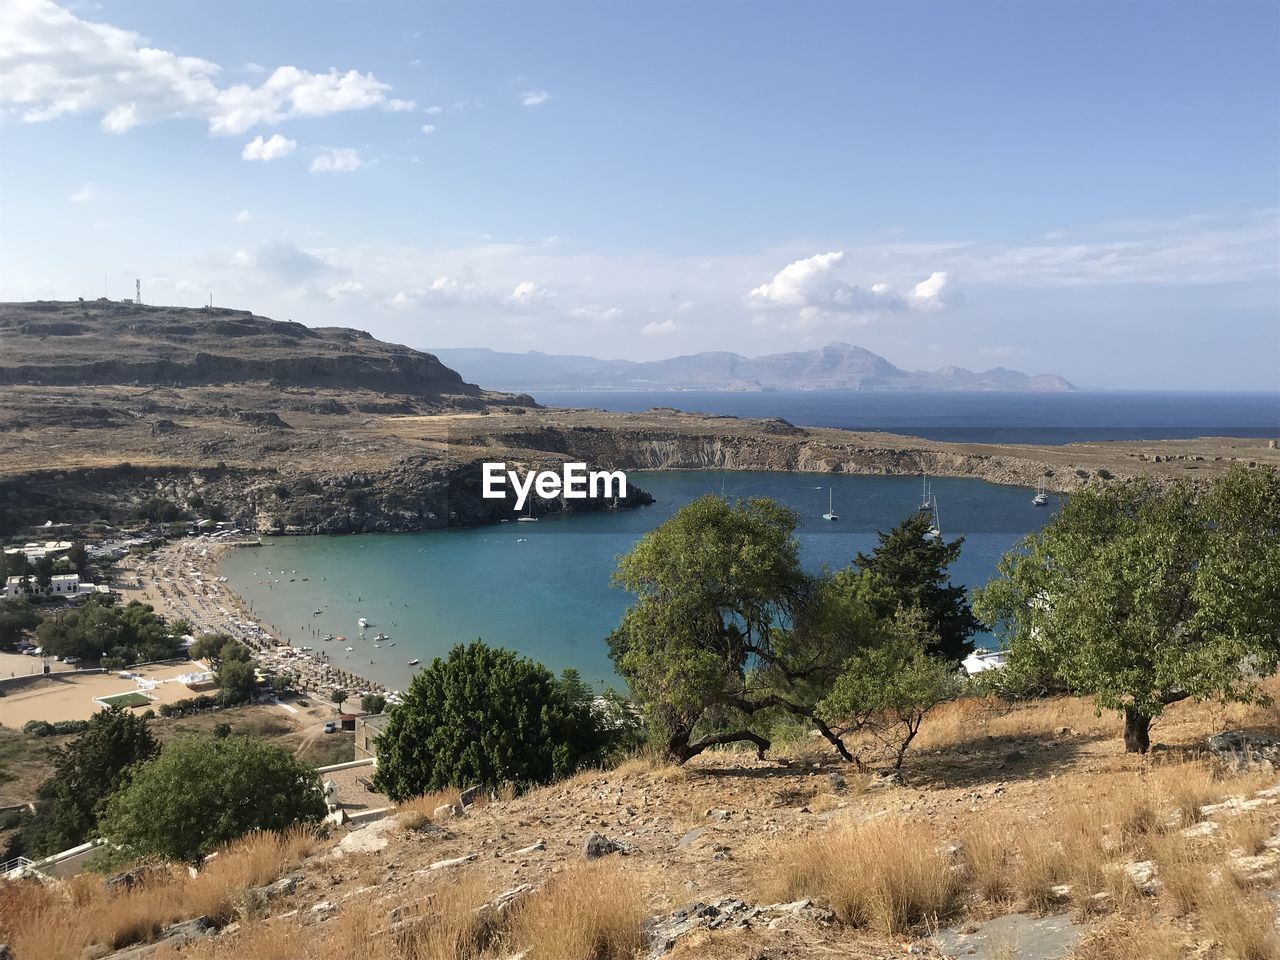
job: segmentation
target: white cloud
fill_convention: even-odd
[[[648,336],[662,336],[669,335],[678,331],[679,326],[674,319],[670,318],[661,321],[651,321],[641,328],[641,333]]]
[[[359,152],[352,148],[332,148],[319,153],[311,162],[310,171],[314,173],[330,172],[347,173],[360,169],[365,163]]]
[[[524,92],[521,96],[521,105],[528,107],[539,106],[544,104],[551,99],[551,95],[548,91],[542,90],[532,90]]]
[[[796,328],[812,327],[824,321],[841,317],[866,321],[883,313],[909,310],[936,312],[959,301],[959,296],[948,291],[947,272],[935,271],[905,294],[889,283],[877,282],[866,288],[848,283],[836,275],[835,270],[845,259],[844,251],[831,251],[791,262],[780,270],[771,280],[752,289],[748,299],[753,306],[766,309],[796,311],[792,326]]]
[[[72,194],[68,198],[71,203],[83,203],[88,202],[94,199],[96,195],[96,190],[94,186],[91,182],[86,182]]]
[[[570,311],[571,316],[580,319],[609,322],[618,318],[624,313],[619,307],[604,306],[597,304],[591,304],[576,308]]]
[[[427,124],[421,125],[421,133],[429,135],[435,132],[436,128],[433,124]]]
[[[416,104],[413,100],[393,98],[386,101],[386,110],[393,112],[406,112],[416,109]]]
[[[677,312],[686,313],[694,309],[696,303],[691,300],[686,300],[679,303],[676,307]]]
[[[260,135],[245,145],[242,152],[242,158],[247,161],[270,161],[286,156],[294,151],[297,146],[297,141],[285,137],[280,134],[274,134],[266,140]]]
[[[926,311],[935,311],[940,310],[955,302],[955,296],[948,293],[948,274],[944,271],[935,271],[929,277],[915,285],[912,290],[910,296],[911,303],[919,309]]]
[[[340,282],[329,287],[326,292],[330,298],[335,300],[354,295],[363,291],[363,284],[357,281],[351,281],[350,280]]]
[[[428,115],[437,115],[443,113],[443,107],[437,105],[433,105],[426,108],[424,112]]]
[[[242,209],[235,214],[233,219],[237,223],[245,223],[250,221],[252,216],[249,210],[245,209]]]
[[[518,283],[507,298],[509,304],[519,307],[531,307],[539,305],[549,299],[552,295],[549,291],[528,280]]]
[[[214,62],[147,46],[140,34],[106,24],[86,21],[49,0],[8,0],[0,6],[0,102],[26,122],[42,122],[80,113],[100,114],[102,128],[118,134],[139,125],[173,119],[196,119],[207,123],[212,134],[239,135],[258,125],[273,125],[290,118],[319,116],[378,107],[393,110],[412,109],[412,101],[388,99],[389,85],[356,70],[315,73],[292,66],[278,66],[256,85],[241,83],[220,86],[221,67]]]

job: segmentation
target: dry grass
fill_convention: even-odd
[[[1155,846],[1154,856],[1160,881],[1159,897],[1162,908],[1174,916],[1188,915],[1197,909],[1201,901],[1211,866],[1207,859],[1205,850],[1194,845],[1178,832],[1159,839]]]
[[[825,900],[844,922],[889,934],[901,933],[922,922],[945,916],[952,910],[959,884],[951,863],[940,850],[940,839],[928,825],[898,817],[883,817],[851,827],[843,827],[778,850],[763,871],[770,875],[761,882],[767,900],[792,900],[810,896]]]
[[[1280,955],[1280,939],[1274,921],[1274,907],[1264,895],[1242,888],[1230,879],[1223,879],[1208,888],[1204,893],[1200,905],[1200,917],[1206,929],[1222,947],[1230,960],[1276,960]]]
[[[518,906],[512,919],[510,939],[515,947],[528,950],[532,960],[629,960],[642,945],[641,926],[647,914],[642,884],[637,882],[635,873],[616,860],[574,865],[552,878],[539,890]]]
[[[1005,901],[1013,892],[1012,862],[1014,858],[1014,851],[1008,832],[986,822],[973,826],[960,836],[962,857],[966,867],[971,887],[980,898],[993,902]]]
[[[437,808],[444,805],[451,805],[456,807],[460,805],[460,789],[452,787],[424,794],[404,801],[396,806],[402,821],[409,814],[418,814],[430,820]]]
[[[0,884],[0,940],[6,940],[18,957],[46,960],[79,960],[85,947],[95,942],[115,949],[148,938],[167,924],[203,915],[219,923],[232,918],[245,891],[276,879],[315,849],[316,839],[312,830],[297,828],[281,834],[267,833],[253,834],[229,845],[192,879],[182,867],[158,867],[144,882],[130,890],[112,893],[97,876],[80,875],[59,886],[41,886],[27,881]]]
[[[1182,960],[1186,939],[1184,934],[1172,924],[1144,915],[1135,917],[1115,915],[1100,922],[1098,926],[1085,933],[1073,954],[1071,960]]]
[[[1277,825],[1267,812],[1259,810],[1245,813],[1227,820],[1224,825],[1224,835],[1227,849],[1247,857],[1260,855],[1266,848],[1266,841],[1276,833]]]
[[[1161,796],[1177,813],[1181,826],[1189,826],[1203,819],[1201,808],[1219,801],[1224,794],[1224,786],[1211,767],[1204,763],[1177,763],[1162,766],[1154,772],[1153,779]]]

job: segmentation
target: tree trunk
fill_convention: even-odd
[[[770,747],[770,741],[747,729],[708,736],[690,744],[688,731],[679,732],[668,739],[668,751],[681,765],[710,747],[736,742],[750,742],[755,744],[758,758],[763,760],[765,753]]]
[[[1152,718],[1132,707],[1126,707],[1124,713],[1125,718],[1124,737],[1126,752],[1144,754],[1148,752],[1150,744],[1149,733]]]

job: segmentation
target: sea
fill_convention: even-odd
[[[547,406],[598,408],[617,412],[638,412],[665,405],[683,410],[741,417],[780,417],[797,425],[883,431],[943,441],[1053,445],[1104,440],[1183,439],[1204,436],[1245,437],[1280,437],[1280,392],[1177,392],[1085,391],[1054,393],[1012,392],[898,392],[820,391],[738,392],[723,391],[582,391],[578,392],[534,392],[534,398]]]
[[[837,476],[766,472],[629,472],[629,479],[653,495],[655,504],[634,510],[544,517],[538,522],[405,534],[278,538],[261,548],[231,551],[220,569],[257,615],[296,646],[310,645],[343,668],[403,691],[415,672],[456,644],[479,638],[539,660],[557,672],[570,666],[598,688],[623,687],[609,660],[606,640],[632,598],[610,583],[619,556],[689,501],[711,492],[733,498],[770,497],[793,508],[801,518],[798,536],[803,564],[811,571],[840,568],[876,545],[876,535],[919,507],[923,495],[921,478]],[[537,400],[552,405],[632,410],[663,406],[740,416],[779,416],[801,425],[889,430],[942,440],[1058,444],[1106,439],[1165,439],[1204,435],[1280,437],[1280,394],[1093,394],[639,393],[541,394]],[[1032,491],[972,479],[932,478],[942,535],[966,538],[952,573],[953,581],[974,588],[990,579],[1001,556],[1049,519],[1061,503],[1055,496],[1042,508],[1031,504]],[[840,520],[821,519],[832,501]],[[356,622],[362,616],[371,624],[362,632]],[[346,638],[325,642],[327,633]]]

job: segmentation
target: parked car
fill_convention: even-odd
[[[324,733],[331,734],[336,732],[337,726],[334,721],[327,721],[324,726]]]

